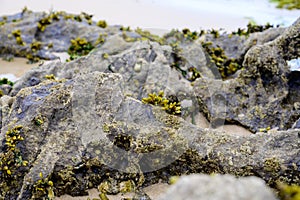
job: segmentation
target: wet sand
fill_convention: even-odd
[[[153,200],[157,200],[162,194],[166,193],[167,189],[171,186],[170,185],[162,183],[158,183],[144,188],[144,192]],[[87,198],[93,199],[94,198],[98,198],[99,200],[99,193],[97,189],[92,189],[88,191],[90,195],[78,197],[73,197],[69,195],[64,195],[60,197],[57,197],[54,199],[59,200],[87,200]],[[125,198],[132,198],[133,196],[133,194],[132,193],[120,194],[120,193],[116,195],[108,195],[106,196],[110,199],[108,200],[119,200]]]
[[[9,62],[4,60],[0,59],[0,74],[12,74],[16,76],[18,78],[25,74],[27,71],[34,67],[36,67],[40,64],[39,63],[31,64],[27,64],[28,59],[24,58],[15,57],[14,60]]]

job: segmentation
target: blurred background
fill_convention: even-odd
[[[26,6],[29,10],[38,11],[59,11],[61,10],[73,13],[79,13],[82,11],[94,15],[94,20],[104,19],[111,25],[115,25],[119,24],[132,27],[132,28],[139,27],[147,29],[166,30],[170,30],[173,28],[183,29],[181,28],[190,28],[191,30],[208,29],[214,28],[215,29],[223,28],[228,31],[236,30],[240,27],[241,28],[245,27],[249,21],[258,24],[265,24],[268,22],[275,25],[279,24],[287,26],[294,22],[300,15],[300,10],[295,10],[277,9],[275,3],[270,3],[269,0],[96,0],[20,0],[16,1],[8,0],[0,0],[0,15],[7,15],[19,12]]]

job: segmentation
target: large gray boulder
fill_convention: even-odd
[[[265,44],[254,46],[246,53],[243,64],[243,70],[239,71],[236,78],[224,81],[217,80],[204,77],[197,80],[194,85],[194,90],[197,97],[198,95],[199,104],[202,109],[211,122],[216,122],[217,127],[219,121],[231,124],[240,124],[254,132],[267,128],[283,130],[289,129],[299,117],[299,110],[297,105],[300,100],[294,89],[298,88],[297,83],[297,79],[293,78],[296,72],[291,72],[286,61],[299,57],[300,18],[295,23],[274,40]]]
[[[168,189],[167,193],[162,196],[159,200],[170,200],[168,199],[177,200],[208,200],[206,199],[215,200],[219,200],[223,199],[232,200],[275,200],[277,199],[270,189],[265,184],[262,180],[256,177],[249,177],[237,178],[233,176],[229,175],[211,175],[195,174],[197,175],[192,175],[180,177],[178,181],[172,186]]]
[[[299,131],[278,132],[271,134],[261,134],[245,137],[234,136],[211,130],[203,130],[187,122],[180,117],[168,114],[159,107],[146,105],[137,99],[126,95],[125,81],[120,74],[110,73],[92,72],[79,74],[70,80],[52,81],[45,81],[36,86],[24,88],[17,94],[8,115],[2,123],[2,128],[0,138],[3,144],[11,141],[10,132],[21,135],[24,139],[20,141],[16,138],[16,148],[12,149],[4,145],[1,150],[2,164],[2,173],[0,177],[3,185],[2,197],[23,199],[36,198],[49,195],[53,192],[58,196],[63,194],[82,195],[87,194],[87,189],[96,187],[103,182],[114,180],[115,184],[110,186],[115,193],[120,191],[117,185],[130,179],[136,188],[152,184],[161,180],[167,181],[169,177],[176,174],[195,173],[229,173],[237,176],[256,175],[264,179],[267,183],[272,185],[278,180],[284,180],[290,183],[299,183]],[[9,162],[9,155],[15,152],[19,160],[29,162],[25,166],[21,166],[15,162]],[[7,165],[11,175],[7,177],[8,173],[5,167]]]

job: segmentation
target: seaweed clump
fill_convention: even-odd
[[[245,36],[247,37],[252,33],[258,32],[262,32],[268,29],[272,28],[279,27],[279,25],[275,26],[270,24],[271,23],[267,23],[264,25],[259,25],[249,22],[247,25],[247,29],[240,28],[239,27],[237,31],[233,31],[229,36],[230,37],[233,35]]]
[[[55,196],[53,190],[53,182],[47,177],[44,178],[42,173],[39,173],[39,175],[40,179],[36,181],[36,182],[33,186],[32,199],[50,199],[48,200],[54,199]]]
[[[162,91],[161,90],[158,94],[158,95],[155,93],[149,94],[148,97],[142,99],[142,102],[146,104],[151,104],[156,106],[160,106],[169,114],[177,115],[181,114],[181,108],[180,103],[177,99],[177,97],[175,100],[166,98],[164,96],[164,92]]]
[[[14,189],[18,189],[21,185],[22,177],[23,179],[24,174],[27,170],[28,161],[23,160],[21,151],[19,147],[20,143],[24,140],[24,133],[23,128],[20,124],[11,129],[6,132],[5,139],[5,143],[3,148],[3,152],[0,153],[0,199],[15,196]]]
[[[278,195],[280,199],[281,200],[299,200],[300,198],[300,186],[294,184],[290,185],[282,183],[278,183],[280,184],[277,184],[277,188],[279,192]]]
[[[104,20],[100,20],[97,22],[97,26],[101,27],[102,28],[106,28],[108,26],[106,21]]]
[[[71,40],[71,45],[68,50],[68,55],[69,53],[70,57],[67,61],[73,60],[81,56],[87,55],[94,47],[93,45],[84,38],[76,38]]]
[[[212,62],[217,66],[218,70],[220,73],[222,78],[224,79],[231,75],[233,75],[237,70],[241,69],[242,66],[240,65],[236,59],[232,58],[228,58],[225,54],[224,50],[220,47],[219,46],[213,47],[211,42],[205,42],[207,43],[202,43],[202,46],[206,51],[209,55],[211,59],[211,63]]]
[[[300,9],[300,1],[298,0],[270,0],[270,2],[277,3],[277,8],[292,10],[295,9]]]
[[[58,21],[60,18],[59,16],[60,12],[55,12],[51,13],[45,17],[40,20],[39,19],[38,26],[38,30],[42,32],[44,32],[46,28],[46,26],[50,25],[53,21],[54,20]]]
[[[4,85],[5,84],[12,86],[14,85],[14,83],[6,78],[2,78],[1,80],[0,78],[0,85]]]
[[[22,39],[21,35],[21,31],[18,29],[13,31],[12,30],[12,34],[15,38],[18,45],[25,46],[26,44]]]

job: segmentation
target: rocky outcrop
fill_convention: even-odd
[[[299,37],[300,21],[299,19],[281,35],[274,40],[263,45],[257,45],[250,49],[245,56],[243,64],[244,69],[239,72],[236,78],[225,81],[213,80],[214,79],[201,78],[196,81],[194,89],[196,94],[199,98],[199,102],[210,121],[216,121],[216,125],[220,121],[227,123],[240,124],[255,132],[268,127],[272,129],[277,129],[282,130],[291,128],[293,124],[299,117],[299,110],[295,106],[300,100],[295,94],[295,90],[291,85],[296,85],[292,74],[296,72],[290,72],[287,61],[294,58],[299,57]],[[286,41],[290,41],[288,45]],[[207,85],[213,87],[206,87]]]
[[[238,71],[235,75],[224,80],[216,73],[217,67],[200,43],[201,39],[194,41],[181,36],[177,44],[150,40],[135,41],[142,35],[129,32],[130,39],[122,34],[108,34],[104,42],[87,55],[66,63],[57,61],[32,69],[17,82],[10,93],[1,98],[1,121],[0,178],[1,198],[12,199],[26,199],[59,196],[65,194],[76,196],[85,195],[89,188],[98,188],[102,196],[132,190],[143,195],[142,188],[157,182],[167,182],[171,176],[192,173],[212,173],[231,174],[237,176],[258,176],[273,188],[278,180],[290,183],[299,183],[300,166],[299,129],[288,130],[299,117],[298,81],[288,68],[286,61],[299,56],[299,20],[279,35],[270,34],[272,39],[262,39],[261,45],[254,46],[239,55],[243,61],[243,69]],[[234,135],[211,129],[202,129],[195,121],[202,112],[215,128],[227,124],[238,124],[258,133],[245,136]],[[63,29],[62,24],[66,23],[74,26],[90,26],[91,30],[103,29],[89,24],[90,20],[84,19],[81,25],[74,21],[58,19],[52,15],[51,19],[55,21],[38,34],[39,39],[45,39],[48,31],[50,40],[54,30],[62,30],[59,36],[64,36],[73,28]],[[178,106],[180,101],[181,105],[179,112],[167,113],[166,106]],[[155,105],[147,105],[143,99],[152,93],[153,100]],[[246,37],[237,49],[247,49]],[[16,23],[24,28],[25,18]],[[25,12],[24,16],[43,15]],[[7,30],[12,28],[2,24]],[[228,52],[236,49],[229,47]],[[85,36],[93,40],[94,36]],[[29,28],[28,35],[32,35]]]
[[[8,136],[4,134],[13,127],[17,127],[24,140],[18,142],[17,146],[22,160],[29,162],[25,167],[10,166],[14,181],[18,182],[20,186],[5,192],[5,197],[25,199],[38,196],[35,188],[40,187],[46,191],[51,190],[57,195],[67,194],[82,195],[86,193],[86,189],[96,187],[102,182],[112,178],[118,183],[131,179],[136,187],[148,185],[161,179],[166,180],[172,175],[177,174],[205,172],[210,173],[214,172],[234,174],[239,176],[256,175],[264,179],[267,183],[272,184],[278,179],[293,183],[299,182],[299,154],[298,131],[279,132],[271,134],[264,133],[246,137],[232,136],[209,130],[204,130],[196,127],[177,116],[167,114],[160,107],[147,105],[136,99],[126,95],[123,78],[120,74],[93,72],[80,74],[71,80],[51,81],[46,81],[36,86],[22,89],[16,96],[9,115],[3,123],[1,137],[4,142],[8,141]],[[48,182],[52,181],[54,185],[46,184],[39,186],[38,182],[45,181],[46,176]],[[9,148],[5,148],[1,150],[4,157],[9,153]],[[1,177],[3,182],[8,181]]]

